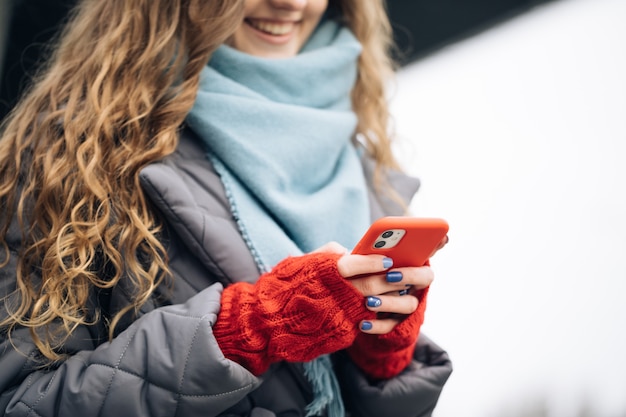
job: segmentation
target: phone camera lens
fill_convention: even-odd
[[[383,238],[388,238],[392,236],[393,235],[393,231],[385,231],[382,235]]]
[[[382,240],[378,241],[374,244],[375,249],[376,248],[381,248],[385,246],[386,242]]]

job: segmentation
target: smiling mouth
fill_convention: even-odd
[[[269,22],[267,21],[251,19],[245,19],[246,23],[255,29],[267,34],[274,36],[282,36],[288,34],[292,31],[294,25],[292,22],[284,23]]]

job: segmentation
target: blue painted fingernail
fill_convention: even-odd
[[[391,271],[386,274],[386,278],[387,282],[394,283],[399,282],[402,280],[403,276],[401,272],[399,271]]]
[[[399,290],[399,295],[401,296],[405,295],[409,293],[410,289],[405,289],[400,291]]]
[[[370,307],[377,307],[381,306],[382,302],[382,301],[380,298],[372,296],[368,296],[370,297],[367,297],[367,306]]]
[[[386,269],[391,268],[393,265],[393,260],[390,258],[385,257],[384,259],[383,257],[383,267]]]
[[[361,330],[363,330],[367,331],[372,329],[372,323],[368,321],[363,321],[361,324]]]

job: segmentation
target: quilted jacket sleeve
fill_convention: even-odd
[[[443,387],[452,371],[452,365],[447,353],[421,333],[417,343],[412,362],[400,375],[390,379],[375,382],[368,379],[346,356],[336,358],[336,367],[346,405],[351,417],[377,417],[385,415],[397,417],[430,417],[436,405]]]
[[[224,358],[212,334],[211,327],[219,310],[219,301],[222,289],[221,284],[214,284],[182,304],[159,308],[144,315],[116,337],[112,342],[102,344],[94,350],[81,350],[54,369],[38,369],[32,364],[37,352],[23,328],[16,331],[13,345],[0,334],[0,416],[100,416],[104,417],[139,416],[215,416],[243,398],[259,384],[259,380],[242,367]]]

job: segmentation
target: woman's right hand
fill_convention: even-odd
[[[262,374],[272,363],[280,361],[297,362],[307,362],[321,355],[337,352],[352,345],[359,334],[359,323],[375,319],[376,313],[366,308],[363,293],[339,272],[339,259],[345,255],[336,252],[323,251],[300,256],[287,258],[276,265],[270,272],[263,274],[255,284],[240,282],[224,288],[221,299],[221,309],[212,330],[222,351],[226,357],[242,365],[256,375]],[[377,263],[367,263],[362,259],[349,261],[343,265],[349,268],[354,264],[359,268],[354,271],[364,270],[370,273],[383,273],[385,268],[380,257]]]

